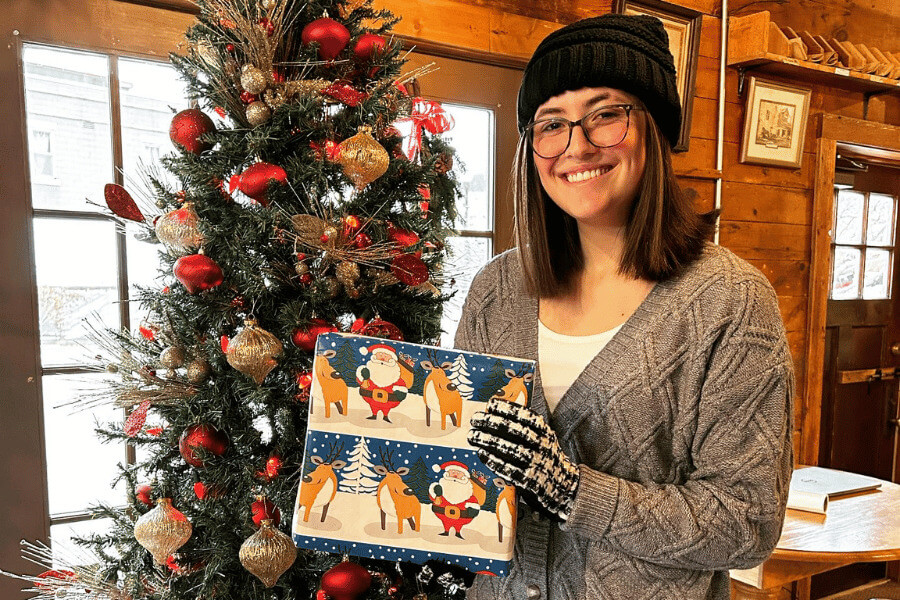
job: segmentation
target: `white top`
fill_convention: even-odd
[[[542,322],[538,321],[538,359],[540,370],[542,387],[548,410],[552,413],[562,397],[579,375],[620,329],[622,325],[601,333],[584,336],[575,336],[560,334],[549,329]]]

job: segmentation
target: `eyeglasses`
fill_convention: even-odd
[[[595,147],[604,148],[615,146],[624,140],[629,129],[631,111],[641,109],[631,104],[614,104],[599,107],[573,122],[561,117],[556,117],[538,120],[526,126],[525,133],[532,149],[539,157],[547,159],[554,158],[562,155],[570,145],[573,127],[581,126],[587,140]]]

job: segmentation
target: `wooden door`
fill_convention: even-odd
[[[897,455],[898,383],[900,379],[900,345],[900,299],[900,270],[896,254],[898,213],[897,198],[900,194],[900,169],[870,164],[867,171],[855,173],[851,201],[842,207],[837,197],[832,250],[832,286],[827,308],[823,393],[819,465],[869,475],[898,482]],[[883,207],[887,205],[887,196],[893,199],[893,213],[888,232],[881,231],[877,249],[867,244],[866,229],[871,229],[869,203],[872,198]],[[866,255],[890,258],[885,273],[886,294],[865,286]],[[861,222],[862,234],[860,239],[848,240],[845,230],[859,200],[862,200]],[[860,262],[857,271],[841,267],[840,253],[846,266],[849,258],[859,254]],[[858,291],[856,299],[848,299],[855,286]],[[854,221],[848,227],[855,229]],[[872,298],[887,295],[884,299]]]

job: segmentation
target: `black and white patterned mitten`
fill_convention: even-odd
[[[560,448],[556,435],[541,416],[528,408],[501,399],[491,399],[483,412],[476,412],[471,419],[472,428],[468,434],[468,442],[475,447],[481,460],[498,475],[534,498],[550,516],[560,521],[566,521],[571,511],[580,477],[578,465],[572,462]]]

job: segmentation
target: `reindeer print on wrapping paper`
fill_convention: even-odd
[[[437,353],[429,349],[427,353],[429,360],[422,361],[420,365],[431,371],[424,382],[423,399],[425,406],[426,426],[430,426],[430,416],[432,411],[440,412],[441,418],[441,429],[445,431],[447,417],[449,416],[453,425],[458,427],[460,425],[462,409],[462,397],[456,385],[451,382],[446,371],[452,367],[452,363],[448,361],[440,364],[437,358]]]
[[[494,485],[500,489],[496,502],[495,513],[498,523],[498,541],[502,543],[504,528],[509,530],[515,525],[516,516],[515,488],[507,484],[502,478],[495,478],[493,481]]]
[[[421,505],[413,490],[400,478],[410,472],[407,467],[394,468],[392,462],[392,452],[385,453],[383,449],[380,451],[382,464],[374,466],[375,472],[384,477],[377,489],[376,499],[381,515],[381,529],[386,530],[386,517],[389,512],[396,516],[398,524],[398,534],[403,534],[403,521],[407,520],[414,531],[419,531],[421,526]]]
[[[315,455],[311,456],[310,461],[317,466],[312,472],[303,476],[298,495],[296,511],[304,507],[303,521],[308,523],[311,511],[315,507],[322,507],[321,523],[325,521],[329,506],[336,495],[338,482],[335,470],[339,470],[345,466],[345,461],[335,459],[343,452],[343,445],[331,444],[328,455],[325,459]]]
[[[498,390],[494,397],[500,399],[524,406],[527,404],[528,393],[525,385],[533,380],[533,372],[526,372],[527,368],[523,365],[517,372],[510,369],[506,369],[505,374],[509,379],[508,383]]]
[[[325,409],[325,418],[330,418],[331,412],[331,405],[335,404],[339,413],[345,417],[348,413],[348,386],[340,374],[330,364],[329,360],[337,355],[335,351],[330,349],[316,355],[314,362],[314,371],[319,383],[319,389]],[[310,411],[311,413],[315,397],[311,402]]]

